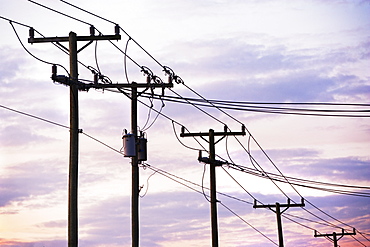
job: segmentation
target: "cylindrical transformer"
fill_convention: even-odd
[[[133,134],[127,133],[122,137],[123,141],[123,145],[124,157],[135,157],[136,155],[136,146],[135,137]]]
[[[140,137],[138,140],[138,161],[146,161],[147,159],[147,139],[143,137]]]

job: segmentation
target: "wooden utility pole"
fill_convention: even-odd
[[[137,123],[137,87],[135,87],[136,83],[133,83],[134,86],[131,89],[131,132],[134,136],[136,141],[135,142],[136,145],[135,150],[135,156],[131,157],[132,175],[132,182],[131,209],[131,213],[132,233],[131,231],[132,237],[132,247],[139,247],[139,172],[138,155],[137,136],[138,138]]]
[[[300,204],[291,204],[289,198],[287,204],[281,204],[277,202],[275,203],[277,204],[267,205],[257,205],[257,200],[254,201],[253,209],[254,208],[268,208],[274,212],[276,213],[278,230],[279,246],[280,247],[284,247],[283,234],[282,225],[281,216],[288,208],[293,207],[303,207],[305,206],[303,197]],[[285,207],[284,211],[280,209],[283,207]],[[276,210],[274,210],[271,208],[276,208]]]
[[[334,233],[330,234],[317,234],[317,232],[315,229],[314,237],[326,237],[334,242],[334,247],[338,247],[338,241],[345,235],[356,235],[356,232],[354,227],[352,233],[345,233],[343,228],[341,233],[332,232]]]
[[[211,220],[212,243],[212,247],[218,247],[218,234],[217,211],[217,203],[218,201],[216,195],[217,192],[216,187],[216,172],[215,168],[223,163],[216,160],[215,157],[215,145],[226,136],[237,135],[244,135],[246,134],[245,130],[245,126],[243,124],[241,132],[228,132],[226,125],[223,132],[215,132],[211,128],[208,133],[184,133],[184,128],[182,128],[181,137],[192,137],[199,136],[203,138],[205,136],[209,137],[208,143],[209,141],[209,158],[205,158],[199,157],[199,161],[210,164],[210,198]],[[219,140],[215,142],[215,136],[223,136]]]
[[[70,86],[70,141],[69,164],[69,174],[68,197],[68,247],[78,247],[78,157],[79,139],[78,134],[82,132],[79,128],[78,94],[78,90],[80,90],[78,80],[78,63],[77,54],[95,40],[119,40],[121,37],[118,32],[119,28],[116,27],[116,34],[106,36],[102,35],[98,36],[94,36],[94,27],[90,27],[90,36],[77,36],[75,32],[70,32],[69,37],[51,37],[35,38],[33,28],[30,29],[30,36],[28,40],[29,44],[38,43],[54,42],[59,44],[61,42],[69,42],[69,49],[65,48],[65,49],[69,50],[70,70],[70,78],[68,78],[64,81]],[[77,50],[77,41],[88,41],[90,42],[81,48],[82,49]],[[57,78],[54,77],[53,80]]]
[[[135,154],[131,158],[132,185],[131,206],[131,225],[132,247],[139,247],[139,186],[139,163],[140,161],[138,157],[139,144],[138,139],[138,130],[137,118],[138,114],[137,105],[137,98],[141,93],[138,92],[138,88],[143,88],[144,91],[150,88],[162,88],[162,94],[165,88],[173,87],[172,79],[172,75],[170,75],[168,83],[153,83],[149,83],[155,78],[149,73],[146,83],[137,83],[135,82],[123,84],[84,84],[81,87],[86,89],[91,88],[99,89],[110,88],[131,88],[131,134],[133,134],[135,138]]]
[[[73,83],[70,88],[70,146],[69,169],[69,178],[68,217],[68,244],[70,247],[74,247],[78,246],[78,160],[79,138],[79,122],[78,91],[77,84]],[[70,75],[72,82],[77,82],[78,80],[77,48],[77,38],[76,33],[70,32],[69,37],[70,63]]]
[[[78,81],[78,66],[77,53],[81,51],[95,40],[117,40],[121,39],[119,32],[119,26],[115,25],[115,35],[104,35],[94,36],[94,26],[90,26],[90,36],[78,36],[72,31],[68,37],[35,38],[33,28],[30,29],[30,34],[29,43],[37,43],[54,42],[60,45],[60,42],[69,42],[69,49],[62,47],[66,50],[69,50],[70,60],[70,77],[62,76],[56,74],[56,67],[54,64],[52,79],[64,85],[70,86],[70,143],[69,178],[68,217],[68,247],[77,247],[78,245],[78,188],[78,133],[82,133],[78,126],[78,91],[83,90],[87,91],[91,88],[99,89],[112,88],[131,88],[131,112],[132,116],[131,121],[131,129],[136,141],[136,154],[132,158],[132,182],[131,215],[132,237],[132,247],[139,247],[139,165],[138,152],[137,113],[137,98],[140,94],[137,89],[142,88],[146,89],[162,88],[162,94],[164,94],[164,88],[173,87],[173,79],[178,83],[182,80],[174,74],[167,66],[164,71],[169,75],[169,83],[164,83],[157,77],[153,75],[149,69],[145,67],[141,67],[143,72],[148,75],[146,83],[139,84],[135,82],[119,84],[104,84],[94,83],[86,84]],[[77,41],[90,41],[85,45],[77,51]],[[154,83],[150,83],[153,79]]]

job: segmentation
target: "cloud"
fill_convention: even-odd
[[[2,87],[7,87],[7,83],[9,83],[11,79],[16,77],[16,76],[19,72],[21,67],[25,65],[26,61],[21,55],[23,53],[18,49],[14,49],[9,46],[1,46],[0,53],[0,57],[2,58],[0,64],[0,81],[3,82]]]
[[[65,188],[67,183],[65,174],[60,169],[60,162],[53,160],[39,160],[32,162],[22,163],[5,168],[1,176],[0,187],[0,206],[3,207],[8,205],[13,202],[25,202],[38,196],[49,195],[54,195],[50,199],[54,197],[55,202],[59,199],[55,197],[54,192]],[[44,207],[49,203],[54,203],[50,201],[44,205],[33,205],[34,208],[39,207]],[[25,167],[30,168],[32,169],[25,169]]]
[[[0,129],[1,143],[2,144],[0,145],[9,147],[11,146],[20,148],[25,146],[34,144],[34,143],[51,141],[54,139],[53,138],[46,136],[40,135],[36,133],[33,133],[32,129],[28,126],[19,126],[11,125]]]

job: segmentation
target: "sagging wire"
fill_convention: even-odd
[[[141,72],[148,78],[146,79],[148,87],[137,95],[141,95],[143,94],[148,90],[150,89],[151,94],[151,97],[148,97],[150,102],[149,110],[148,113],[146,121],[142,129],[142,131],[146,131],[153,126],[156,121],[161,113],[163,109],[165,106],[165,104],[161,96],[159,96],[160,101],[161,99],[162,104],[160,110],[158,111],[156,116],[151,123],[151,124],[148,125],[153,107],[154,107],[153,101],[154,95],[154,87],[150,85],[152,81],[156,84],[163,84],[163,82],[160,77],[156,76],[149,68],[145,66],[141,66]],[[127,76],[127,72],[126,70],[126,74]],[[127,42],[128,45],[128,42],[130,39]]]
[[[127,53],[129,41],[131,40],[131,39],[130,35],[127,41],[125,46],[124,59],[124,67],[125,75],[127,83],[130,83],[128,76],[127,67]]]
[[[219,202],[220,204],[230,212],[241,220],[254,230],[260,234],[271,242],[277,246],[279,246],[278,244],[266,235],[260,231],[252,225],[249,223],[247,221],[237,214],[223,203],[221,202]]]
[[[95,60],[96,66],[99,74],[101,74],[101,71],[98,63],[97,52],[98,40],[96,40],[95,43],[95,50],[94,48],[95,52],[94,50]]]
[[[148,112],[148,116],[145,124],[142,131],[146,131],[152,127],[157,120],[163,109],[165,105],[164,103],[162,104],[160,109],[157,113],[157,114],[153,120],[151,124],[150,123],[148,127],[146,127],[149,121],[152,110],[154,105],[153,106],[153,101],[151,101],[151,106]]]
[[[157,63],[158,61],[153,58]],[[160,62],[159,65],[161,65]],[[257,145],[259,145],[258,142]],[[122,30],[124,31],[123,28]],[[111,40],[110,42],[112,43]],[[142,48],[141,45],[140,47]],[[148,55],[150,55],[149,53]],[[263,149],[262,151],[264,151]],[[126,33],[126,32],[125,31],[125,33]],[[145,51],[145,50],[144,49],[144,51]],[[151,57],[152,57],[152,56],[151,55]],[[253,139],[254,139],[254,138],[253,137]],[[293,188],[294,188],[294,187],[293,186]]]
[[[209,201],[208,196],[203,192],[197,190],[171,177],[172,176],[178,179],[180,179],[184,181],[189,182],[189,181],[182,178],[180,178],[174,175],[159,169],[158,167],[156,171],[151,165],[146,164],[148,168],[154,171],[155,171],[159,172],[157,173],[168,178],[174,181],[175,182],[180,184],[198,193],[204,194],[202,195],[207,198],[208,202]],[[249,223],[239,215],[232,210],[223,203],[219,201],[219,203],[237,217],[245,223],[254,230],[270,241],[276,245],[277,245],[275,242],[266,235]],[[202,185],[202,189],[204,188]],[[193,184],[195,183],[190,182]]]
[[[149,175],[146,181],[146,189],[144,194],[142,195],[139,194],[140,197],[141,198],[145,197],[148,191],[149,187],[149,179],[159,171],[157,170],[156,170],[150,175]],[[141,166],[145,170],[149,165],[145,163],[142,163]],[[139,192],[140,194],[141,189],[145,186],[143,184],[141,187],[140,185]]]
[[[44,60],[36,56],[29,51],[25,46],[21,40],[13,24],[13,21],[11,20],[9,20],[10,25],[11,25],[14,32],[18,40],[25,51],[34,58],[39,61],[50,65],[55,65],[60,67],[64,69],[68,75],[69,76],[70,76],[68,71],[63,65],[50,62]],[[32,30],[34,30],[33,28]]]
[[[236,182],[248,195],[256,201],[257,201],[261,204],[263,204],[262,202],[258,200],[248,191],[231,175],[222,165],[222,169],[234,180],[232,181]]]
[[[210,199],[208,199],[209,196],[205,194],[204,189],[204,180],[206,169],[206,164],[205,162],[203,169],[202,177],[202,181],[201,186],[203,195],[206,200],[210,203],[211,203]]]
[[[185,145],[179,138],[176,132],[176,129],[174,123],[175,125],[175,121],[173,120],[171,120],[174,133],[176,137],[176,138],[180,144],[187,148],[191,150],[200,151],[200,149],[195,148]],[[208,152],[202,144],[195,138],[192,138],[202,147],[202,151],[204,151]],[[180,126],[184,127],[185,130],[187,130],[183,125],[179,124]]]

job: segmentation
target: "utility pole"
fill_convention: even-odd
[[[69,246],[72,247],[78,246],[78,160],[79,138],[79,124],[78,89],[76,84],[72,84],[70,87],[70,146],[69,169],[69,191],[68,206],[69,210],[68,217],[68,232]],[[75,82],[78,81],[77,47],[77,43],[76,34],[70,31],[69,38],[70,60],[70,72],[71,80]]]
[[[147,83],[138,83],[134,82],[126,84],[85,84],[85,87],[102,88],[131,88],[131,134],[133,134],[135,141],[134,153],[131,157],[132,186],[131,205],[131,225],[132,229],[131,233],[132,237],[132,247],[139,247],[139,180],[139,163],[142,161],[139,159],[138,152],[139,149],[137,115],[138,117],[137,108],[137,99],[140,94],[149,89],[162,88],[162,96],[165,88],[173,87],[172,79],[173,81],[174,77],[171,71],[165,70],[169,77],[168,83],[164,83],[157,77],[153,75],[153,74],[148,68],[142,67],[142,71],[147,75]],[[138,93],[138,88],[145,88],[142,92]],[[155,83],[151,83],[152,79]]]
[[[281,204],[277,202],[275,203],[277,204],[267,205],[257,205],[257,200],[255,199],[254,203],[253,208],[268,208],[274,212],[276,213],[278,230],[279,246],[280,247],[284,247],[283,234],[282,225],[281,216],[288,208],[293,207],[303,207],[305,206],[303,197],[301,200],[301,203],[299,204],[292,204],[291,205],[290,200],[288,197],[288,203],[286,204]],[[285,207],[284,211],[280,209],[283,207]],[[276,208],[276,210],[274,210],[271,208]]]
[[[132,229],[132,247],[139,247],[139,166],[138,157],[137,124],[137,87],[134,86],[138,84],[133,82],[133,86],[131,89],[131,132],[135,138],[135,156],[131,157],[132,175],[132,182],[131,209],[132,215],[131,219]]]
[[[169,68],[164,71],[169,75],[168,83],[163,83],[160,78],[156,77],[148,68],[142,66],[142,70],[147,76],[147,83],[138,83],[134,82],[130,83],[101,84],[96,82],[88,84],[76,81],[75,83],[78,89],[87,91],[91,88],[100,89],[115,88],[124,93],[131,99],[131,133],[134,138],[133,154],[125,157],[131,157],[132,188],[131,203],[131,225],[132,247],[139,247],[139,175],[139,164],[141,161],[138,154],[139,146],[137,128],[138,130],[137,121],[137,97],[148,89],[154,90],[156,88],[162,88],[162,96],[165,88],[173,87],[173,79],[178,83],[181,79],[175,75]],[[72,83],[69,79],[64,76],[57,76],[54,70],[52,78],[62,84],[67,85],[71,85]],[[127,94],[119,89],[123,88],[131,88],[131,95]],[[138,92],[138,88],[143,88],[143,92]],[[154,80],[154,84],[150,82]]]
[[[198,136],[202,137],[207,136],[209,137],[209,158],[205,158],[199,157],[199,161],[210,164],[210,195],[211,221],[212,243],[212,247],[218,247],[218,234],[217,211],[217,203],[218,201],[216,197],[216,172],[215,167],[223,164],[224,162],[215,160],[215,145],[225,137],[233,135],[244,135],[246,134],[245,130],[245,126],[243,124],[241,132],[227,132],[227,126],[225,126],[223,132],[215,132],[211,128],[208,133],[184,133],[184,127],[182,127],[182,131],[180,135],[182,137],[193,137]],[[217,141],[215,141],[215,136],[223,136]]]
[[[64,48],[64,49],[69,51],[70,69],[70,78],[62,78],[70,87],[70,141],[69,164],[69,174],[68,197],[68,247],[78,247],[78,153],[79,141],[78,134],[83,132],[79,128],[78,95],[79,86],[78,85],[78,63],[77,54],[85,48],[95,40],[117,40],[121,39],[119,32],[119,27],[117,24],[115,28],[116,34],[114,35],[110,35],[106,36],[102,35],[96,36],[94,34],[95,29],[92,25],[90,28],[90,36],[77,36],[75,32],[70,32],[69,37],[52,37],[34,38],[34,28],[30,29],[28,42],[32,44],[35,43],[40,43],[53,42],[58,44]],[[84,46],[77,51],[77,41],[90,41]],[[57,80],[56,71],[56,67],[53,65],[53,80]],[[69,49],[61,45],[60,42],[69,42]]]
[[[343,228],[341,233],[332,232],[334,233],[330,234],[317,234],[317,232],[315,229],[314,237],[325,237],[333,241],[334,245],[334,247],[338,247],[338,241],[345,235],[356,235],[356,232],[354,227],[352,233],[345,233]],[[334,238],[331,238],[332,237]]]

